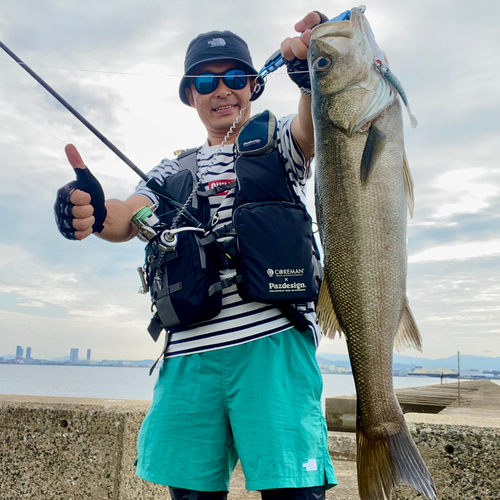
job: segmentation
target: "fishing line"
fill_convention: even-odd
[[[44,88],[69,111],[96,136],[139,176],[147,183],[154,182],[125,155],[71,105],[38,75],[0,40],[0,46],[9,56]],[[260,78],[264,79],[274,70],[268,70],[265,75],[259,72]],[[233,128],[230,128],[229,135],[233,132]],[[239,118],[238,118],[234,125],[238,124]],[[257,83],[258,87],[261,84]],[[282,61],[284,59],[280,56]]]
[[[205,176],[210,173],[210,169],[215,165],[216,158],[219,155],[223,148],[234,132],[238,124],[243,116],[246,109],[250,107],[251,103],[250,100],[245,107],[241,109],[239,114],[229,129],[219,147],[212,157],[212,161],[203,174],[200,170],[199,172],[200,178],[194,187],[191,193],[181,209],[173,220],[171,226],[171,230],[177,228],[177,224],[179,223],[181,218],[187,211],[190,204],[198,189],[202,184]],[[257,83],[253,92],[254,95],[259,91],[261,84]],[[216,224],[213,222],[218,210],[212,217],[212,225]]]
[[[67,71],[72,71],[101,74],[107,74],[127,76],[159,77],[175,78],[190,77],[194,78],[203,75],[189,74],[191,75],[169,74],[159,73],[161,74],[147,73],[121,72],[108,71],[94,70],[78,68],[72,68],[30,63],[30,66]],[[0,62],[21,66],[27,66],[27,63],[19,63],[15,61],[0,59]],[[282,76],[287,74],[287,72],[274,72],[267,76]],[[300,71],[295,71],[288,73],[289,74],[296,74],[309,72],[305,70]],[[259,74],[244,74],[248,77],[257,77]],[[213,75],[219,78],[223,78],[223,75]]]
[[[40,84],[83,124],[123,161],[138,175],[146,182],[150,180],[148,176],[143,172],[126,156],[74,108],[40,77],[15,54],[4,44],[0,40],[0,47]]]

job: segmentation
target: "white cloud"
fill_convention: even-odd
[[[98,289],[94,286],[92,278],[84,273],[67,272],[62,269],[68,266],[51,264],[50,269],[37,255],[21,247],[0,244],[0,293],[11,294],[16,297],[15,309],[28,307],[41,308],[51,306],[58,309],[50,315],[57,317],[64,313],[75,317],[114,318],[133,318],[140,314],[140,307],[144,306],[144,302],[138,301],[134,293],[138,287],[138,281],[132,283],[132,273],[126,273],[130,278],[131,283],[126,282],[125,287],[120,289],[121,276],[116,276],[114,282],[105,280]]]
[[[430,248],[418,253],[411,255],[408,260],[411,263],[418,263],[436,261],[446,261],[455,260],[472,259],[495,255],[500,255],[500,239],[495,241],[477,242],[441,246]]]
[[[492,173],[483,168],[478,167],[448,172],[439,177],[436,181],[436,188],[448,193],[445,197],[450,201],[440,206],[434,216],[438,218],[447,217],[457,214],[472,213],[476,213],[485,208],[489,205],[488,201],[499,194],[500,188],[487,182],[485,178]]]
[[[40,308],[41,308],[45,307],[43,302],[31,301],[33,302],[23,303],[19,302],[17,305],[20,307]]]

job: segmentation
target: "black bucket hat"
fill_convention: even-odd
[[[186,104],[190,105],[185,93],[185,89],[190,85],[190,74],[195,67],[200,64],[215,61],[228,60],[237,62],[249,75],[257,75],[258,71],[254,68],[251,56],[246,42],[237,35],[229,31],[212,31],[212,32],[201,34],[191,41],[188,47],[185,59],[185,65],[184,75],[180,83],[179,94],[181,101]],[[251,96],[251,101],[256,100],[262,93],[264,89],[264,81],[258,81],[261,85],[260,89]]]

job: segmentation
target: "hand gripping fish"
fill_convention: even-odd
[[[324,255],[325,274],[318,305],[318,319],[326,334],[333,337],[337,331],[345,334],[357,392],[357,463],[359,492],[362,500],[389,500],[396,484],[411,486],[432,500],[437,500],[435,485],[414,443],[393,390],[392,365],[393,349],[411,345],[421,350],[421,337],[408,305],[406,294],[406,274],[407,260],[406,239],[407,207],[413,208],[413,185],[404,151],[402,117],[398,93],[407,105],[407,100],[400,83],[390,71],[383,52],[378,48],[362,7],[352,9],[348,21],[322,23],[313,30],[308,58],[311,75],[313,116],[316,136],[316,178],[315,182],[317,215]]]

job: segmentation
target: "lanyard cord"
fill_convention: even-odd
[[[234,132],[239,122],[243,116],[243,114],[252,102],[250,101],[243,109],[241,109],[239,114],[229,129],[221,144],[213,156],[210,164],[204,173],[200,173],[200,177],[183,206],[172,222],[171,229],[176,229],[182,216],[186,213],[190,204],[198,189],[203,182],[203,178],[215,164],[215,160],[220,153],[227,142]],[[261,85],[257,83],[254,89],[253,94],[257,93],[260,89]]]

